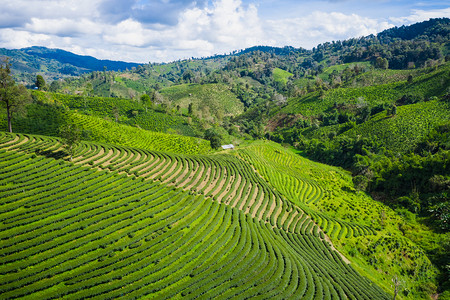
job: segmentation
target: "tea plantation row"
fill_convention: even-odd
[[[161,299],[185,297],[190,298],[225,298],[360,299],[388,299],[387,294],[344,262],[326,241],[307,230],[300,231],[283,229],[288,203],[273,191],[265,190],[272,204],[283,208],[278,215],[262,211],[259,215],[238,205],[240,199],[232,200],[237,192],[229,192],[238,189],[227,183],[231,190],[202,195],[194,187],[198,180],[188,177],[192,173],[212,181],[210,174],[224,174],[222,180],[242,185],[246,182],[264,191],[264,182],[251,172],[243,173],[238,159],[230,157],[183,157],[141,150],[88,143],[81,144],[73,164],[64,160],[59,141],[48,137],[0,133],[0,140],[0,284],[0,298],[43,298],[130,298],[151,297]],[[183,172],[189,185],[177,187],[166,184]],[[142,165],[149,168],[139,176],[130,169],[130,174],[121,171]],[[159,172],[160,164],[165,164],[167,172]],[[226,165],[213,171],[214,163]],[[233,195],[228,204],[225,196]],[[312,228],[315,223],[308,221],[308,227]],[[268,223],[261,215],[270,218]],[[297,215],[306,216],[298,210]]]

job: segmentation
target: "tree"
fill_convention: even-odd
[[[50,85],[49,90],[52,92],[57,92],[62,86],[60,81],[58,80],[54,80]]]
[[[277,106],[285,106],[287,104],[287,100],[285,96],[281,94],[275,93],[273,96],[273,100]]]
[[[147,94],[145,94],[140,97],[141,102],[142,102],[146,109],[146,113],[147,111],[147,107],[152,105],[152,102],[150,96]]]
[[[218,149],[221,145],[222,141],[222,137],[218,131],[214,128],[210,128],[205,131],[205,136],[204,134],[205,139],[210,141],[211,147],[214,149]]]
[[[389,65],[389,63],[387,59],[386,58],[378,57],[377,56],[376,63],[376,67],[382,69],[388,69]]]
[[[11,73],[9,60],[7,59],[0,63],[0,103],[6,108],[7,112],[7,116],[8,128],[9,132],[12,132],[12,117],[14,113],[19,113],[24,112],[25,107],[31,100],[29,93],[23,85],[16,85],[13,79],[10,74]]]
[[[397,106],[394,104],[391,109],[391,115],[394,116],[397,114]]]
[[[72,161],[73,155],[74,154],[76,145],[78,144],[81,138],[81,132],[79,128],[74,124],[69,123],[60,128],[60,136],[61,136],[63,140],[64,146],[67,150],[69,155],[70,155],[70,161]]]
[[[397,106],[394,104],[390,106],[386,111],[386,115],[389,116],[393,117],[394,116],[397,114]]]
[[[162,104],[165,100],[163,96],[156,90],[154,90],[151,97],[151,102],[154,104]]]
[[[393,284],[392,285],[394,289],[394,295],[393,299],[395,300],[398,294],[400,286],[401,286],[403,282],[399,279],[397,275],[395,275],[392,279]]]
[[[45,88],[46,84],[44,79],[42,75],[37,75],[35,84],[38,89],[41,90]]]
[[[190,104],[189,102],[188,109],[188,113],[191,117],[193,114],[193,106],[192,101]]]
[[[413,76],[410,74],[407,79],[407,82],[411,84],[413,81]]]
[[[112,112],[112,113],[114,116],[115,117],[115,121],[117,122],[119,121],[120,113],[119,108],[116,106],[114,106]]]

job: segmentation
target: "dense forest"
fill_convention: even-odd
[[[10,57],[2,66],[3,73],[9,72],[17,82],[33,88],[20,110],[13,111],[9,125],[9,110],[1,109],[0,130],[8,131],[10,125],[13,132],[67,138],[67,124],[76,124],[80,140],[170,153],[146,155],[169,161],[168,174],[156,173],[152,180],[180,184],[188,181],[187,177],[178,182],[174,174],[196,163],[182,155],[212,155],[202,163],[205,169],[221,165],[226,171],[215,176],[226,176],[227,183],[236,180],[235,169],[248,171],[242,162],[250,164],[262,176],[257,178],[241,176],[239,184],[248,179],[248,188],[255,194],[274,190],[272,198],[293,201],[282,209],[292,213],[294,204],[305,211],[342,252],[363,262],[361,268],[390,268],[399,272],[404,279],[401,297],[414,299],[439,294],[442,299],[450,299],[450,101],[450,18],[440,18],[406,26],[392,28],[374,35],[320,44],[310,50],[299,48],[257,46],[225,55],[192,59],[160,64],[152,63],[140,65],[84,59],[62,52],[32,48],[22,52],[1,50],[0,56]],[[392,250],[387,237],[372,248],[362,249],[357,242],[342,242],[341,237],[357,231],[359,227],[345,227],[355,218],[343,208],[330,213],[329,206],[336,192],[336,200],[342,197],[365,199],[370,197],[390,209],[392,217],[386,217],[386,210],[377,208],[378,230],[396,230],[408,241],[403,243],[423,254],[432,263],[428,266],[391,265],[376,250],[377,245]],[[305,197],[283,187],[284,174],[279,179],[273,170],[283,170],[281,163],[292,160],[286,174],[293,181],[300,167],[294,165],[300,161],[313,170],[312,164],[317,162],[328,165],[306,174],[303,180],[315,188],[315,183],[341,171],[350,174],[349,184],[340,181],[340,192],[329,185],[323,188],[324,201],[315,202],[312,197],[299,205],[294,199]],[[230,158],[219,160],[220,145],[231,143],[244,149]],[[192,181],[182,188],[197,188],[198,195],[220,196]],[[138,160],[119,170],[132,175],[147,174],[136,167]],[[326,223],[333,223],[326,213],[339,219],[341,233]],[[86,164],[107,168],[100,160],[85,160]],[[128,151],[130,157],[132,150],[105,148],[104,152]],[[49,64],[51,73],[40,72],[42,64]],[[400,259],[403,263],[410,258],[404,249]],[[7,109],[6,95],[0,94],[1,104]],[[283,152],[285,148],[295,152],[295,159]],[[236,197],[239,192],[230,190],[226,197]],[[400,218],[399,223],[388,223],[389,218]],[[360,226],[360,237],[369,225]],[[258,143],[270,143],[265,148]],[[358,207],[365,207],[362,199]],[[270,219],[265,220],[285,227]]]

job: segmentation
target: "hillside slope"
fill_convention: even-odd
[[[57,139],[40,136],[1,133],[1,202],[3,251],[2,295],[6,297],[64,295],[76,298],[92,295],[111,297],[123,292],[130,296],[180,297],[240,295],[256,296],[262,293],[283,298],[316,297],[384,299],[390,297],[365,277],[390,291],[389,283],[394,273],[401,277],[408,295],[421,296],[420,285],[435,276],[435,270],[423,252],[402,236],[397,227],[401,220],[393,212],[363,195],[353,192],[348,175],[337,169],[303,159],[273,143],[255,144],[232,153],[188,156],[103,144],[82,142],[77,148],[72,163],[66,162],[63,147]],[[415,257],[414,266],[422,271],[412,276],[407,273],[414,261],[399,259],[399,249],[390,249],[389,255],[395,264],[373,264],[385,251],[369,249],[380,243],[387,245],[402,243],[402,250]],[[335,246],[345,253],[352,263],[335,251]],[[380,275],[374,270],[384,270]],[[13,230],[16,238],[10,238]]]
[[[86,297],[116,297],[120,296],[169,298],[176,297],[257,297],[261,295],[278,298],[343,298],[388,299],[388,295],[367,279],[361,276],[333,250],[316,225],[298,207],[289,209],[293,214],[283,217],[285,210],[272,210],[270,202],[282,200],[268,189],[264,191],[270,195],[266,209],[261,212],[268,216],[267,221],[234,204],[241,201],[235,192],[227,192],[236,200],[228,201],[222,197],[195,196],[182,188],[171,187],[135,174],[128,176],[114,172],[98,171],[95,166],[123,167],[127,169],[145,164],[142,155],[161,160],[162,155],[128,149],[127,155],[120,149],[122,159],[105,149],[90,154],[95,144],[82,144],[74,165],[58,158],[48,158],[57,154],[61,146],[57,140],[44,137],[1,134],[1,213],[3,221],[0,230],[2,241],[1,297],[68,297],[75,299]],[[174,172],[152,172],[174,182],[184,173],[163,163]],[[229,175],[234,166],[225,160],[222,175],[232,180],[237,174]],[[264,183],[256,178],[253,189],[264,190]],[[197,165],[206,159],[191,157],[187,160]],[[236,181],[239,190],[243,189],[242,177]],[[225,184],[228,188],[235,189],[234,185]]]

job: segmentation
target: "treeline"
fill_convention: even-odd
[[[346,135],[342,135],[329,139],[306,138],[300,132],[295,136],[297,148],[303,151],[305,155],[317,161],[332,165],[343,167],[352,171],[354,183],[357,189],[369,192],[377,199],[394,208],[406,208],[414,213],[429,217],[432,225],[439,230],[450,231],[450,204],[449,200],[450,190],[450,120],[435,127],[410,151],[404,153],[387,149],[385,144],[374,135],[353,137]],[[450,96],[446,95],[441,101],[449,101]]]

